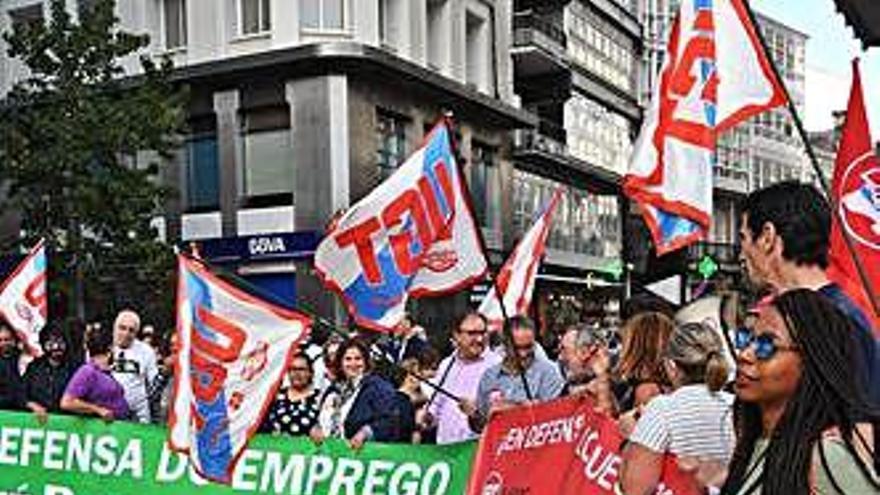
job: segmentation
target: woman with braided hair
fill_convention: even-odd
[[[856,495],[880,493],[880,482],[876,465],[873,427],[880,424],[880,415],[869,407],[852,367],[856,356],[850,336],[855,330],[851,321],[818,293],[803,289],[783,293],[762,310],[753,330],[739,329],[736,336],[737,362],[735,421],[737,428],[737,444],[722,493],[732,495],[841,494]]]

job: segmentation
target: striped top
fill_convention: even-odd
[[[694,456],[713,459],[725,462],[730,460],[735,443],[732,415],[733,396],[725,392],[710,392],[705,384],[683,386],[670,394],[656,397],[648,403],[629,440],[656,452],[663,453],[669,452],[679,456]]]

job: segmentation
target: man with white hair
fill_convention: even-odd
[[[123,386],[126,400],[135,420],[141,423],[149,423],[151,418],[148,393],[149,385],[156,379],[158,372],[157,359],[154,350],[147,344],[135,338],[138,333],[141,324],[139,315],[132,310],[126,309],[118,313],[113,326],[113,378]]]
[[[614,414],[617,408],[612,390],[610,372],[611,362],[607,345],[596,329],[592,328],[585,324],[577,324],[567,328],[559,344],[559,363],[565,377],[566,382],[562,395],[587,395],[595,401],[595,409],[610,414]]]

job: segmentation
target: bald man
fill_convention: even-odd
[[[141,423],[149,423],[151,419],[148,392],[149,386],[156,378],[158,374],[157,358],[153,349],[147,344],[135,338],[140,329],[141,323],[139,315],[135,312],[127,309],[119,312],[114,322],[113,331],[114,344],[113,351],[113,376],[124,388],[126,400],[135,420]]]

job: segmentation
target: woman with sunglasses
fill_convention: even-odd
[[[674,389],[672,393],[656,397],[649,402],[638,420],[623,452],[623,461],[617,493],[629,495],[647,495],[656,493],[666,454],[699,459],[704,462],[727,464],[734,447],[734,434],[731,410],[734,396],[720,390],[727,380],[729,369],[723,354],[723,342],[717,332],[703,323],[686,323],[675,328],[663,353],[665,369]]]
[[[753,330],[740,329],[736,335],[737,363],[735,422],[737,426],[737,444],[722,493],[731,495],[766,494],[859,494],[880,493],[880,483],[875,466],[872,424],[877,426],[880,415],[869,407],[856,380],[853,365],[856,356],[850,336],[855,330],[851,321],[818,293],[808,290],[797,290],[784,293],[763,309]]]

